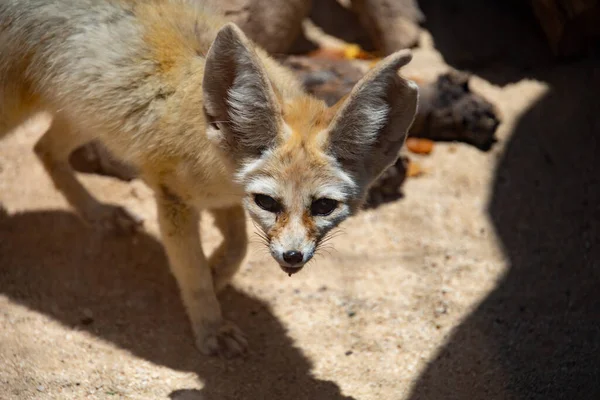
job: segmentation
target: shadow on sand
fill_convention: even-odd
[[[83,226],[76,216],[66,211],[31,212],[0,217],[0,292],[31,309],[44,313],[72,328],[86,331],[154,363],[178,370],[195,372],[205,384],[202,390],[182,390],[171,393],[171,398],[192,400],[233,399],[352,399],[341,395],[338,386],[331,382],[317,379],[311,375],[311,364],[293,344],[283,327],[264,302],[234,289],[227,289],[221,297],[224,312],[246,332],[253,351],[248,359],[225,362],[218,359],[201,356],[193,345],[192,335],[174,280],[170,274],[161,244],[152,237],[142,233],[132,238],[107,238],[93,232]]]
[[[488,211],[509,262],[509,270],[497,287],[454,332],[414,386],[410,400],[490,399],[600,399],[600,223],[600,102],[596,94],[600,85],[600,58],[593,56],[574,62],[549,65],[545,45],[536,29],[536,23],[511,2],[440,1],[420,1],[439,49],[448,62],[458,68],[467,68],[496,84],[502,85],[529,77],[546,82],[551,89],[525,113],[517,123],[498,165]],[[460,26],[471,30],[469,39],[463,46]],[[469,18],[478,19],[477,25],[469,25]],[[475,18],[484,6],[489,8]]]

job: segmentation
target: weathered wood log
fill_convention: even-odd
[[[402,187],[407,177],[407,172],[410,161],[407,156],[400,156],[394,165],[385,170],[382,174],[373,184],[368,191],[365,203],[364,208],[369,209],[376,208],[384,204],[401,199],[404,195],[402,191]]]
[[[420,29],[419,24],[425,19],[415,0],[352,0],[352,7],[358,16],[362,24],[367,30],[376,47],[386,55],[401,49],[413,47],[417,44],[419,37]]]
[[[335,25],[338,20],[347,21],[350,13],[336,3],[337,0],[320,0],[313,5],[312,0],[203,0],[219,11],[228,19],[237,23],[248,36],[270,53],[283,53],[289,50],[301,33],[303,20],[318,9],[322,12],[311,16],[329,19],[329,24]],[[377,49],[387,54],[400,49],[412,47],[417,44],[420,31],[419,23],[423,21],[424,17],[415,0],[352,0],[351,5],[352,10],[369,35]],[[356,39],[363,44],[360,38],[360,29],[346,27],[346,35],[358,35]],[[335,15],[322,15],[324,10],[331,10],[326,13]]]
[[[229,20],[234,22],[254,41],[270,53],[282,53],[288,50],[302,31],[302,21],[309,15],[313,0],[202,0],[219,11]]]

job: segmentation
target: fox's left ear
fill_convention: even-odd
[[[416,84],[399,76],[398,70],[412,60],[412,54],[404,49],[385,58],[356,84],[350,94],[341,104],[328,129],[328,150],[336,159],[358,179],[360,185],[365,186],[374,180],[388,167],[396,161],[409,129],[416,115],[418,98],[418,88]]]
[[[203,95],[205,111],[209,126],[209,135],[223,147],[238,161],[260,156],[262,152],[276,141],[281,121],[281,107],[265,70],[250,41],[234,23],[229,23],[220,29],[207,54],[203,82]]]

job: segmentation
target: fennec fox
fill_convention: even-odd
[[[8,132],[39,111],[52,113],[53,123],[34,148],[56,187],[85,221],[103,226],[133,226],[139,222],[120,207],[99,203],[76,179],[67,158],[77,146],[94,139],[99,140],[118,158],[134,165],[155,193],[162,239],[200,350],[206,354],[238,355],[246,350],[246,339],[237,327],[223,319],[216,293],[226,286],[245,258],[247,243],[244,207],[262,230],[272,256],[286,273],[295,273],[311,258],[326,234],[360,207],[369,184],[395,160],[416,112],[418,86],[400,77],[397,70],[411,60],[410,52],[398,52],[384,59],[354,87],[349,95],[331,108],[305,93],[293,75],[252,44],[235,24],[219,22],[188,0],[3,0],[0,4],[0,135]],[[202,251],[198,227],[200,210],[210,210],[225,240],[208,259]]]

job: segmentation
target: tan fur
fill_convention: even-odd
[[[184,0],[4,0],[0,5],[0,137],[38,111],[53,114],[53,124],[34,148],[54,183],[85,221],[104,227],[137,228],[139,220],[120,207],[100,203],[78,182],[67,160],[73,149],[91,140],[100,140],[118,159],[132,165],[155,192],[162,239],[194,331],[198,348],[206,354],[237,355],[245,351],[247,343],[241,331],[223,319],[216,292],[225,287],[245,258],[247,243],[244,207],[265,232],[273,256],[285,270],[297,271],[310,259],[327,232],[357,210],[371,181],[380,173],[381,166],[392,164],[416,110],[416,90],[411,83],[400,79],[395,71],[410,60],[408,53],[396,53],[383,61],[380,68],[363,79],[346,101],[328,110],[324,103],[305,94],[291,72],[276,63],[265,52],[253,45],[237,27],[220,21],[193,2]],[[208,259],[203,253],[198,226],[200,210],[211,210],[225,241]],[[281,212],[265,211],[259,207],[255,196],[268,190],[281,204]],[[328,197],[338,200],[331,215],[312,215],[313,202]],[[298,249],[305,252],[291,265],[283,255]]]

